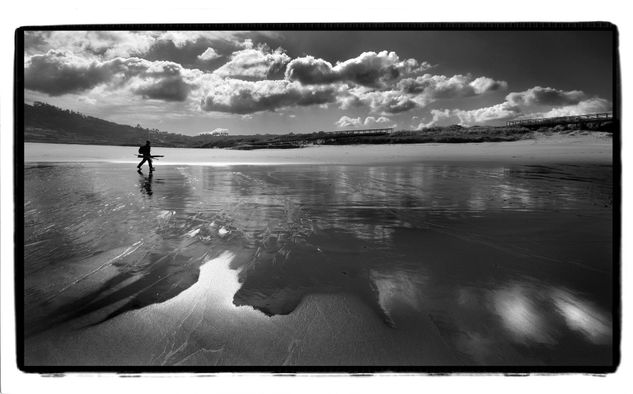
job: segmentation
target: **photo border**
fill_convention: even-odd
[[[433,374],[451,374],[494,373],[516,375],[536,373],[580,373],[603,374],[616,372],[621,360],[621,219],[622,205],[621,192],[622,174],[621,151],[621,71],[619,61],[619,36],[617,26],[608,22],[483,22],[427,23],[405,22],[370,23],[355,22],[351,23],[236,23],[202,24],[95,24],[22,26],[15,30],[14,89],[14,159],[13,163],[15,214],[14,250],[16,339],[16,359],[18,368],[23,372],[42,374],[81,373],[110,373],[127,374],[150,373],[235,373],[314,374],[346,373],[356,377],[378,373]],[[85,30],[100,31],[127,30],[173,30],[188,31],[211,30],[300,30],[304,31],[347,30],[395,31],[399,30],[436,31],[606,31],[612,32],[613,118],[617,130],[613,135],[612,153],[613,183],[613,238],[612,325],[613,333],[611,365],[493,366],[388,366],[216,366],[33,366],[24,364],[24,218],[24,31],[52,31],[56,30],[75,31]]]

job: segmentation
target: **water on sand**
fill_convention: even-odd
[[[337,365],[341,364],[410,365],[609,365],[612,351],[612,167],[600,164],[512,165],[477,163],[398,164],[375,166],[333,165],[242,166],[214,167],[180,165],[160,166],[154,174],[138,174],[127,164],[25,164],[24,295],[26,365]]]

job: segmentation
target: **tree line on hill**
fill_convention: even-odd
[[[512,141],[531,137],[535,130],[543,132],[564,132],[578,129],[615,132],[616,125],[613,121],[587,123],[580,125],[560,125],[552,127],[531,128],[523,126],[496,127],[486,126],[475,126],[466,128],[458,125],[443,127],[432,127],[419,130],[404,130],[388,133],[349,135],[321,131],[303,134],[271,134],[214,136],[208,135],[191,136],[135,126],[119,124],[40,102],[36,102],[32,105],[24,103],[24,142],[37,142],[137,146],[150,138],[153,146],[170,147],[252,149],[273,148],[277,149],[296,148],[309,144],[322,145],[375,144],[416,143],[451,143]]]

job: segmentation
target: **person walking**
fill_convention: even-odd
[[[142,165],[147,161],[149,166],[149,171],[154,171],[154,168],[152,163],[151,150],[150,142],[151,141],[147,140],[145,145],[140,146],[138,153],[142,155],[142,160],[137,166],[138,170],[140,171]]]

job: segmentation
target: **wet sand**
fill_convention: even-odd
[[[200,366],[285,365],[410,365],[609,365],[612,353],[612,172],[609,147],[601,139],[592,154],[560,162],[532,163],[473,160],[356,165],[322,165],[215,166],[159,164],[156,174],[139,174],[123,163],[25,163],[25,361],[27,365],[196,365]]]

